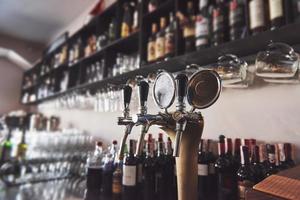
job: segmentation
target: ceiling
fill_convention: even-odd
[[[67,26],[74,20],[84,11],[97,1],[95,0],[0,0],[0,33],[7,34],[19,38],[42,43],[48,43],[51,38],[60,30]]]

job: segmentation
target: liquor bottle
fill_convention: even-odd
[[[229,163],[229,170],[228,170],[231,174],[232,179],[230,180],[232,181],[231,186],[232,190],[230,195],[232,199],[236,199],[237,191],[237,178],[236,173],[237,175],[237,171],[239,168],[239,164],[234,162],[235,161],[232,153],[233,149],[232,139],[230,138],[225,138],[225,156]]]
[[[241,151],[241,165],[237,172],[238,182],[238,195],[239,199],[245,199],[245,194],[247,190],[248,189],[252,188],[254,184],[254,179],[253,181],[254,175],[251,170],[250,166],[249,153],[249,148],[246,146],[242,146],[240,147]]]
[[[246,6],[245,4],[245,0],[231,0],[230,4],[229,5],[229,24],[230,40],[234,40],[244,38],[246,35],[246,15],[245,10]]]
[[[200,145],[198,157],[198,199],[207,199],[208,197],[208,186],[207,182],[208,176],[208,171],[209,165],[206,154],[207,150],[205,149],[207,148],[204,140],[200,140]]]
[[[160,17],[160,31],[156,34],[155,49],[155,59],[158,60],[162,59],[164,57],[165,53],[165,32],[166,22],[166,18],[162,17],[161,19]]]
[[[228,6],[225,0],[217,0],[217,3],[213,10],[212,25],[212,36],[213,44],[216,46],[222,43],[227,42],[229,38],[228,37],[229,32],[228,23]]]
[[[218,193],[218,200],[230,200],[232,199],[231,192],[233,188],[233,180],[232,173],[230,167],[230,163],[228,159],[226,158],[225,149],[225,138],[222,134],[219,138],[218,148],[218,152],[219,156],[216,161],[215,163],[215,167],[218,179],[218,187],[217,185]]]
[[[283,143],[279,143],[278,145],[279,153],[279,170],[284,170],[289,168],[289,167],[286,161],[286,155],[284,149],[284,145]]]
[[[285,20],[285,1],[287,0],[269,0],[269,12],[270,26],[271,30],[277,29],[278,28],[284,25],[286,21]]]
[[[266,145],[264,144],[260,144],[259,147],[259,155],[260,165],[262,173],[262,177],[263,179],[267,177],[268,162],[268,158],[267,154]]]
[[[112,143],[112,145],[108,148],[108,152],[106,154],[104,158],[103,167],[103,183],[106,183],[102,185],[102,192],[107,195],[111,195],[112,193],[112,183],[113,173],[115,170],[115,160],[117,156],[118,149],[116,140],[115,139]]]
[[[149,13],[155,11],[159,5],[159,0],[150,0],[148,6],[148,11]]]
[[[184,45],[184,52],[187,53],[195,51],[195,13],[192,1],[188,1],[187,4],[187,14],[183,29]]]
[[[284,143],[284,149],[286,157],[286,162],[289,167],[293,167],[295,166],[294,157],[293,159],[295,151],[295,150],[293,145],[289,143]]]
[[[156,48],[155,50],[156,42],[156,36],[155,38],[157,31],[157,24],[153,23],[152,26],[152,30],[151,35],[148,40],[147,51],[147,60],[148,62],[152,62],[155,61],[156,57]]]
[[[126,2],[124,4],[124,10],[122,23],[121,30],[121,37],[124,38],[129,36],[130,35],[132,26],[133,20],[130,3]]]
[[[210,7],[211,5],[208,0],[200,0],[199,3],[199,12],[197,16],[196,17],[195,29],[196,45],[197,50],[208,47],[210,44],[210,15],[211,15],[210,11]]]
[[[136,5],[133,5],[134,10],[133,13],[133,18],[132,29],[132,33],[136,32],[137,30],[138,32],[139,26],[139,12],[138,7],[139,9],[139,3],[136,3]]]
[[[116,168],[113,174],[112,181],[112,199],[115,200],[121,200],[122,188],[122,178],[123,174],[122,173],[122,169],[123,165],[121,161],[120,160],[117,164]]]
[[[250,27],[249,28],[252,34],[254,35],[256,34],[264,31],[267,30],[269,22],[268,11],[268,0],[249,0],[249,25]]]
[[[98,141],[97,140],[94,153],[89,155],[87,159],[87,182],[86,182],[88,191],[89,190],[100,190],[102,186],[102,182],[103,166],[102,159],[103,161],[103,153],[102,142]]]
[[[26,154],[28,146],[26,142],[26,130],[27,129],[23,128],[22,133],[22,137],[20,143],[18,144],[17,151],[17,159],[22,161],[25,160],[26,156]]]
[[[260,164],[259,153],[259,146],[256,145],[252,147],[251,162],[251,169],[254,175],[254,183],[257,183],[263,180],[264,177],[263,176],[262,165]]]
[[[166,172],[166,168],[167,170],[166,163],[167,165],[164,150],[163,133],[159,133],[159,136],[157,146],[156,166],[155,181],[155,194],[157,195],[157,199],[162,200],[168,199],[167,198],[167,185],[166,179],[167,181]]]
[[[270,144],[267,144],[266,147],[267,151],[268,163],[266,170],[266,175],[267,177],[273,174],[275,174],[279,171],[276,168],[275,161],[276,163],[275,152],[275,146]]]
[[[208,178],[207,182],[208,188],[210,188],[208,192],[209,199],[216,199],[217,197],[217,185],[218,187],[217,180],[217,176],[214,164],[215,164],[216,160],[216,156],[214,155],[214,151],[216,144],[212,140],[208,139],[207,142],[207,146],[208,152],[207,150],[206,154],[208,165]]]
[[[125,157],[123,166],[123,170],[122,189],[122,200],[129,200],[136,199],[137,189],[137,176],[136,178],[137,172],[137,166],[138,162],[135,156],[134,155],[135,144],[136,144],[135,140],[130,140],[129,143],[129,154]]]
[[[175,54],[175,33],[177,29],[177,22],[175,18],[174,17],[173,13],[170,13],[169,16],[169,24],[166,29],[165,32],[165,46],[164,44],[165,51],[164,53],[166,58],[169,58],[174,56]]]
[[[0,164],[4,164],[2,163],[9,161],[11,158],[12,149],[13,145],[11,141],[11,138],[12,134],[10,129],[6,138],[2,143],[1,148],[1,155]]]
[[[82,56],[83,52],[82,51],[82,40],[79,38],[78,38],[75,45],[74,50],[74,57],[73,64],[77,62],[78,62],[78,61]]]
[[[116,39],[116,30],[117,22],[115,18],[113,18],[109,25],[108,34],[108,40],[112,42],[113,41]],[[100,50],[102,48],[102,44],[100,48],[100,46],[96,49]],[[98,44],[99,46],[99,42],[97,42]]]
[[[235,166],[239,167],[241,161],[240,158],[241,160],[240,153],[241,140],[240,138],[236,138],[235,140],[234,155],[233,159],[235,164]]]
[[[166,189],[167,196],[167,200],[172,200],[177,199],[177,177],[175,176],[176,170],[176,162],[174,157],[173,156],[172,142],[170,138],[170,137],[167,138],[166,147],[166,156],[165,154],[166,162],[166,183],[167,191]]]
[[[152,143],[152,135],[150,134],[148,134],[148,139],[146,143],[146,157],[143,164],[143,185],[144,183],[143,192],[143,200],[150,200],[155,199],[155,166],[154,151]]]

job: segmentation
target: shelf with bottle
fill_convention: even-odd
[[[148,5],[144,5],[144,9],[145,13],[143,16],[143,20],[146,21],[150,18],[156,18],[162,15],[164,15],[169,12],[174,10],[175,8],[175,0],[165,0],[161,2],[158,0],[154,0],[156,1],[149,1]]]

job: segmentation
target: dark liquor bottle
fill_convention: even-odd
[[[293,167],[295,166],[294,157],[293,159],[295,151],[294,146],[290,143],[285,143],[284,145],[284,149],[286,157],[286,162],[289,167]]]
[[[185,53],[187,53],[195,51],[195,13],[192,1],[188,1],[187,4],[187,14],[183,29],[183,33],[185,48]]]
[[[133,21],[132,28],[132,32],[134,32],[138,31],[139,27],[139,8],[138,10],[139,6],[139,3],[135,3],[137,4],[133,5],[134,10],[133,13]]]
[[[252,34],[254,35],[256,34],[264,31],[267,30],[269,22],[268,5],[268,0],[249,0],[249,24],[250,27],[249,28]]]
[[[137,166],[138,162],[135,156],[134,157],[135,144],[136,144],[135,140],[130,140],[129,143],[129,154],[125,157],[123,166],[123,170],[122,189],[122,200],[129,200],[136,199],[137,191]]]
[[[213,44],[216,46],[229,40],[228,36],[229,32],[228,25],[228,6],[225,0],[217,0],[217,3],[213,10],[212,25],[212,36]]]
[[[267,176],[268,162],[268,158],[267,154],[266,145],[264,144],[260,144],[259,147],[259,155],[260,165],[262,172],[262,179],[266,178]]]
[[[208,0],[200,0],[199,3],[199,12],[196,18],[195,32],[196,42],[196,46],[197,50],[208,47],[210,44],[210,7],[211,5]]]
[[[152,137],[150,133],[148,136],[148,140],[146,144],[146,157],[143,164],[143,200],[150,200],[155,199],[155,166],[154,151],[152,143]]]
[[[167,200],[172,200],[177,199],[177,178],[175,175],[176,171],[175,164],[175,159],[173,156],[172,140],[168,137],[166,144],[166,172],[167,192],[166,190],[167,196]]]
[[[245,199],[245,194],[247,190],[248,189],[252,188],[254,184],[254,179],[253,181],[254,176],[252,172],[250,167],[249,152],[249,148],[246,146],[241,146],[241,165],[237,172],[238,182],[238,186],[239,190],[238,191],[238,195],[239,199]]]
[[[11,158],[12,149],[13,145],[11,141],[11,138],[12,134],[10,129],[6,138],[3,142],[1,146],[2,150],[1,148],[1,154],[0,165],[4,163],[5,162],[9,161]]]
[[[276,163],[274,162],[276,162],[275,151],[275,146],[270,144],[267,144],[266,147],[267,151],[268,163],[266,170],[266,175],[267,177],[273,174],[276,174],[278,171],[276,167]]]
[[[173,13],[170,13],[169,18],[169,24],[166,29],[165,34],[165,46],[164,44],[165,52],[165,57],[168,58],[173,57],[175,54],[175,34],[177,27],[177,22],[175,18],[174,17]]]
[[[161,133],[159,133],[158,143],[157,144],[158,146],[157,151],[156,164],[155,183],[155,194],[157,195],[157,199],[162,200],[168,199],[167,198],[167,181],[166,183],[167,177],[167,168],[166,164],[167,164],[165,155],[164,150],[163,134]]]
[[[208,176],[208,171],[209,165],[206,154],[207,150],[206,149],[205,141],[201,139],[200,144],[200,145],[198,157],[198,199],[207,199],[208,197],[208,186],[207,182]]]
[[[283,143],[279,143],[278,145],[279,155],[279,170],[284,170],[289,168],[289,167],[286,162],[286,157],[284,149],[284,145]]]
[[[123,176],[122,172],[122,168],[123,166],[121,161],[119,162],[118,162],[115,170],[113,174],[112,181],[112,199],[115,200],[121,200],[122,188],[122,176]]]
[[[156,48],[155,50],[156,42],[156,36],[155,38],[157,31],[157,24],[153,23],[152,26],[152,30],[151,35],[148,40],[147,49],[147,60],[148,62],[152,62],[155,61],[156,57]]]
[[[285,1],[287,0],[269,0],[269,15],[271,30],[277,29],[278,28],[282,26],[286,23],[285,18]]]
[[[254,175],[254,182],[257,183],[263,180],[263,176],[262,165],[260,164],[259,153],[259,146],[256,145],[252,147],[251,162],[251,169]]]
[[[218,200],[231,200],[232,198],[233,181],[232,172],[230,168],[230,163],[228,159],[226,158],[225,149],[225,138],[222,134],[219,138],[218,149],[219,156],[215,163],[215,167],[218,179],[218,187],[217,185],[218,191]]]
[[[122,23],[121,30],[121,37],[124,38],[129,36],[130,35],[133,22],[132,9],[129,3],[127,2],[125,2],[124,5],[124,10]]]
[[[159,5],[159,0],[150,0],[148,6],[148,12],[152,12],[157,9],[157,8]]]
[[[292,0],[292,9],[293,7],[292,17],[294,22],[300,22],[300,0]]]
[[[245,0],[232,0],[229,5],[229,14],[230,40],[234,40],[243,38],[245,37],[247,32],[246,28],[246,17],[245,10],[246,6],[245,4]]]
[[[237,191],[237,176],[236,176],[238,168],[239,168],[239,164],[235,163],[235,161],[232,153],[233,149],[233,145],[232,140],[231,138],[226,138],[225,141],[225,148],[226,158],[229,162],[229,170],[231,174],[232,180],[231,186],[232,184],[232,190],[230,195],[232,199],[236,199]]]
[[[160,17],[160,31],[156,34],[155,51],[155,56],[156,60],[158,60],[162,59],[165,55],[165,34],[166,22],[166,18],[162,17],[161,19]]]
[[[240,138],[236,138],[235,140],[234,155],[233,159],[236,167],[238,168],[240,164],[241,159],[240,152],[241,140]]]
[[[216,157],[214,153],[215,152],[214,150],[216,146],[216,143],[209,139],[207,141],[207,146],[208,152],[207,150],[206,154],[208,165],[208,178],[207,182],[208,188],[210,188],[208,192],[209,199],[216,199],[217,197],[217,185],[218,187],[217,181],[218,183],[217,178],[215,167],[214,165],[216,160]]]

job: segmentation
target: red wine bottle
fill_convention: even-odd
[[[239,168],[241,156],[240,158],[240,152],[241,140],[240,138],[236,138],[235,140],[235,144],[233,145],[235,145],[234,150],[234,162],[236,167]]]
[[[234,40],[244,38],[246,35],[246,28],[247,30],[246,24],[246,20],[245,7],[246,9],[245,1],[243,0],[231,0],[230,4],[229,5],[229,16],[230,36],[230,40]]]
[[[218,183],[217,189],[218,187],[218,200],[232,200],[232,196],[233,182],[232,172],[230,168],[230,163],[228,159],[226,158],[225,149],[225,136],[221,135],[219,138],[218,149],[219,156],[216,161],[215,163],[215,167],[218,179]]]
[[[238,195],[239,199],[245,199],[245,196],[246,190],[252,188],[252,187],[254,184],[254,179],[253,181],[254,175],[251,170],[250,166],[249,153],[249,148],[246,146],[242,146],[240,147],[241,151],[241,165],[237,172],[238,182],[238,186],[239,190],[238,191]]]
[[[295,165],[294,158],[293,158],[294,156],[293,155],[295,150],[292,144],[288,143],[285,143],[284,145],[284,149],[286,157],[286,162],[289,167],[294,167]]]
[[[136,141],[134,140],[130,140],[129,143],[130,143],[129,148],[129,154],[125,157],[124,161],[123,170],[122,189],[122,200],[129,200],[136,199],[137,195],[137,167],[138,161],[136,157],[134,155],[134,151],[136,143]]]
[[[275,146],[270,144],[267,144],[266,146],[267,152],[268,162],[266,170],[266,175],[267,177],[273,174],[276,174],[278,171],[276,167],[276,163],[274,162],[276,162],[275,151]]]
[[[216,46],[229,40],[228,36],[229,32],[228,21],[228,6],[227,2],[224,1],[226,0],[217,0],[217,3],[213,10],[212,27],[212,36],[213,44]]]
[[[251,162],[251,170],[253,171],[254,177],[255,178],[254,182],[257,183],[263,180],[263,176],[262,165],[260,165],[259,154],[259,146],[256,145],[252,147]]]
[[[206,149],[206,145],[204,140],[201,140],[200,142],[200,146],[198,156],[198,199],[207,199],[208,197],[208,185],[207,181],[208,177],[208,171],[209,165],[206,154],[207,150]]]
[[[218,179],[217,177],[215,167],[214,165],[216,161],[216,157],[213,152],[214,152],[214,147],[218,146],[211,140],[209,138],[207,141],[207,146],[208,152],[207,150],[206,154],[208,165],[208,177],[207,184],[209,189],[208,192],[209,199],[216,199],[217,197],[217,185],[218,187],[217,180]]]
[[[166,189],[167,196],[167,200],[172,200],[177,199],[177,180],[175,174],[175,159],[173,156],[172,140],[168,137],[166,144],[166,173],[167,191]]]
[[[268,29],[269,21],[269,15],[268,0],[248,0],[249,8],[249,28],[253,35],[254,35],[267,30]]]
[[[286,10],[285,5],[286,7],[285,1],[288,1],[286,0],[269,0],[269,17],[271,28],[270,26],[271,30],[273,30],[279,28],[284,25],[285,25],[286,21]]]

